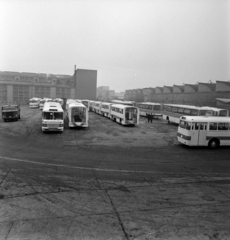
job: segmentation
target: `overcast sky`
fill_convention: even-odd
[[[204,82],[220,80],[225,81],[230,81],[230,0],[0,0],[0,71],[32,72],[37,73],[63,74],[72,75],[74,70],[74,64],[79,69],[92,69],[98,71],[97,86],[108,86],[117,92],[132,89],[149,87],[181,85],[185,83],[195,84],[199,82]]]

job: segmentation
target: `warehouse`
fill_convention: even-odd
[[[55,98],[70,98],[89,99],[96,100],[97,82],[97,71],[95,70],[76,69],[75,67],[73,75],[60,75],[39,73],[17,72],[0,71],[0,102],[16,102],[22,104],[27,104],[30,98],[35,97],[44,98],[42,97]]]

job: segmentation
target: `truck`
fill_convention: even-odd
[[[6,122],[8,120],[14,120],[18,121],[19,118],[20,120],[20,105],[18,104],[4,104],[1,109],[2,115],[3,120]]]

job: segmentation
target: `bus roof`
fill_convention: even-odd
[[[189,122],[230,122],[230,117],[226,117],[212,116],[183,116],[179,118],[181,119],[179,120],[183,120]]]
[[[118,104],[112,104],[112,107],[121,108],[119,109],[131,108],[135,108],[135,109],[138,107],[128,105]]]
[[[86,106],[80,102],[71,102],[68,104],[68,108],[79,107],[87,108],[86,107]]]
[[[48,112],[54,110],[59,112],[63,112],[63,110],[60,103],[56,102],[45,102],[43,109],[44,112]]]

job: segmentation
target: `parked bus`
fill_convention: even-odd
[[[169,124],[171,122],[179,124],[180,117],[183,116],[219,116],[224,117],[229,116],[229,111],[225,109],[221,109],[213,107],[205,107],[207,106],[201,107],[186,105],[168,104],[164,104],[162,114],[163,112],[163,119],[167,120]]]
[[[29,104],[30,108],[39,108],[40,100],[40,98],[32,98],[29,100]]]
[[[216,148],[223,145],[230,145],[230,118],[228,117],[205,116],[184,116],[180,118],[178,129],[177,138],[180,143],[190,146],[208,146],[211,148]]]
[[[82,101],[82,105],[83,103],[87,108],[89,112],[90,110],[90,100],[83,99]]]
[[[13,120],[13,119],[17,121],[18,121],[19,118],[20,120],[20,105],[16,104],[4,104],[2,107],[1,111],[2,113],[2,117],[5,122],[8,120]]]
[[[102,102],[101,105],[100,111],[101,115],[105,116],[106,117],[110,118],[111,106],[114,104],[106,102]]]
[[[42,130],[43,132],[48,131],[59,131],[63,132],[64,128],[64,113],[60,103],[54,102],[45,102],[42,113]]]
[[[44,106],[45,102],[49,101],[47,100],[53,100],[49,98],[44,98],[39,101],[39,106],[40,110],[42,110]]]
[[[148,116],[146,115],[152,115],[154,117],[159,118],[157,117],[162,117],[161,108],[161,104],[159,103],[144,102],[142,103],[136,103],[136,108],[137,106],[140,110],[140,115],[146,117]]]
[[[67,104],[67,106],[66,110],[69,127],[87,127],[89,126],[88,121],[89,118],[88,111],[87,107],[83,104],[78,102],[69,101]]]
[[[101,103],[103,103],[99,101],[95,101],[93,105],[93,111],[99,114],[101,114]]]
[[[123,125],[138,125],[139,123],[139,109],[136,107],[120,104],[112,104],[111,107],[110,117],[112,120],[122,124]]]

